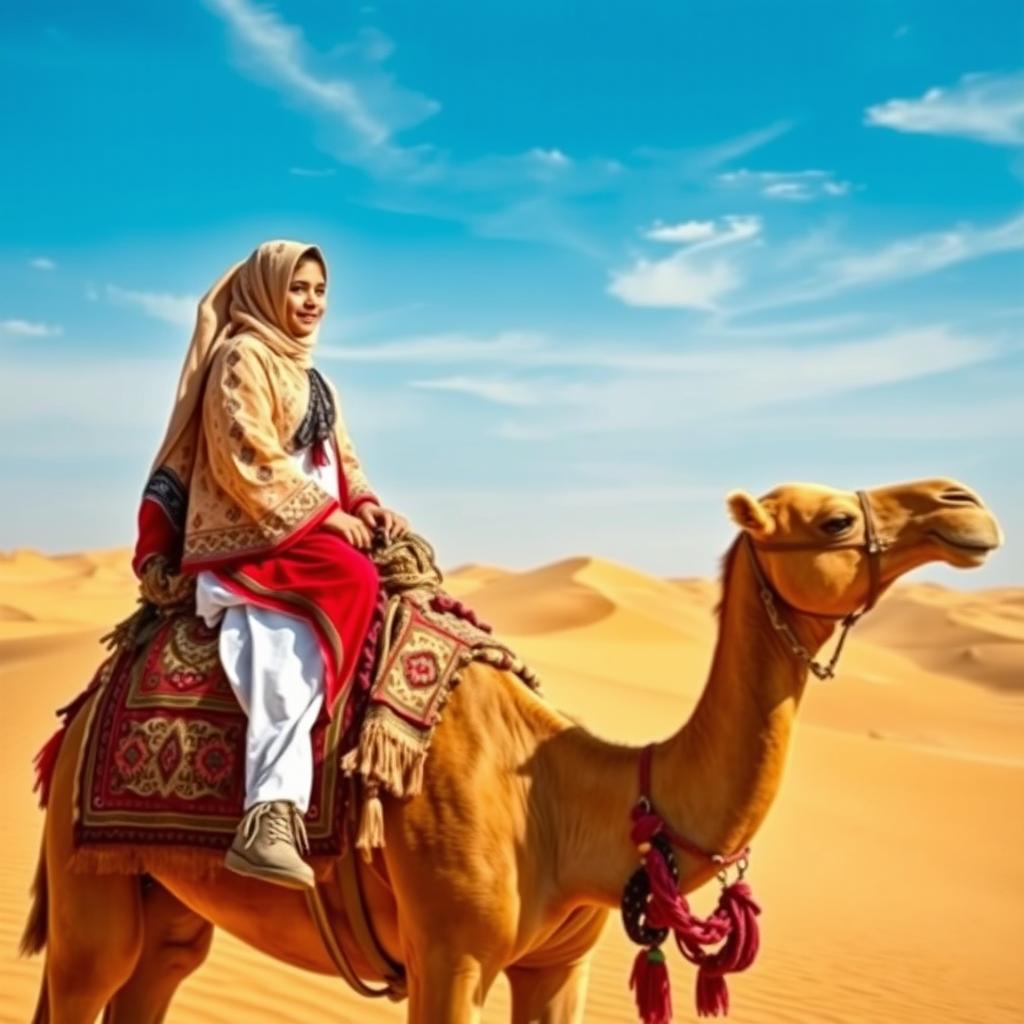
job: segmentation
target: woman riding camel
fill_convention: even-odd
[[[196,574],[196,610],[211,628],[219,623],[219,653],[228,681],[248,717],[244,814],[225,862],[230,869],[292,887],[312,886],[314,872],[299,854],[307,849],[304,824],[312,782],[311,727],[322,710],[335,715],[346,699],[356,659],[370,624],[380,587],[376,567],[366,553],[376,529],[388,539],[406,534],[408,521],[379,503],[364,474],[347,431],[335,387],[311,364],[318,328],[326,308],[326,262],[318,246],[277,240],[263,243],[245,261],[230,268],[200,301],[195,331],[183,367],[172,416],[142,497],[133,567],[139,578],[177,572]]]

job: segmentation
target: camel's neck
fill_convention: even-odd
[[[709,678],[694,713],[675,735],[656,746],[653,759],[651,792],[656,808],[676,831],[709,852],[730,853],[748,844],[767,812],[779,786],[793,720],[807,677],[807,669],[771,627],[762,605],[747,552],[741,544],[727,564],[719,633]],[[573,858],[587,878],[582,888],[616,902],[625,879],[637,866],[637,855],[629,844],[629,813],[637,794],[638,751],[603,746],[590,749],[583,802],[593,819],[577,831],[578,842],[585,834],[590,850],[577,849]],[[815,654],[833,631],[832,621],[784,613],[805,646]],[[686,889],[714,875],[714,869],[680,855]]]
[[[652,779],[655,803],[675,828],[707,851],[728,854],[745,847],[759,827],[778,791],[794,719],[807,679],[807,666],[771,626],[759,593],[747,546],[741,541],[728,566],[719,631],[709,678],[691,719],[655,752]],[[834,621],[795,614],[784,608],[783,614],[805,646],[815,654],[834,631]]]

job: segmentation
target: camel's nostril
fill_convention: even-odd
[[[972,505],[978,507],[982,506],[980,500],[973,494],[961,488],[946,488],[939,496],[939,500],[943,502],[953,504]]]

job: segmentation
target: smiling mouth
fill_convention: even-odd
[[[958,551],[978,555],[988,554],[995,549],[996,545],[978,543],[974,544],[956,540],[947,537],[937,531],[933,530],[929,531],[930,535],[939,541],[945,546]]]

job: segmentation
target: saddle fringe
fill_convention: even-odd
[[[231,875],[224,865],[224,849],[203,849],[191,847],[175,847],[139,846],[127,847],[95,845],[91,844],[77,847],[68,862],[68,870],[76,874],[115,875],[140,875],[154,873],[177,874],[206,881]],[[339,854],[306,856],[318,879],[323,880],[334,870],[333,864],[347,852],[343,849]]]
[[[77,846],[68,863],[68,868],[72,873],[81,874],[125,875],[144,874],[155,871],[175,871],[189,876],[209,880],[223,871],[224,851],[193,848],[148,848],[135,845],[130,847],[91,845]]]
[[[371,710],[361,732],[359,744],[341,759],[341,770],[347,775],[357,774],[366,780],[371,780],[396,797],[415,795],[422,789],[425,755],[422,741],[408,738],[399,733],[390,720],[370,716]]]

